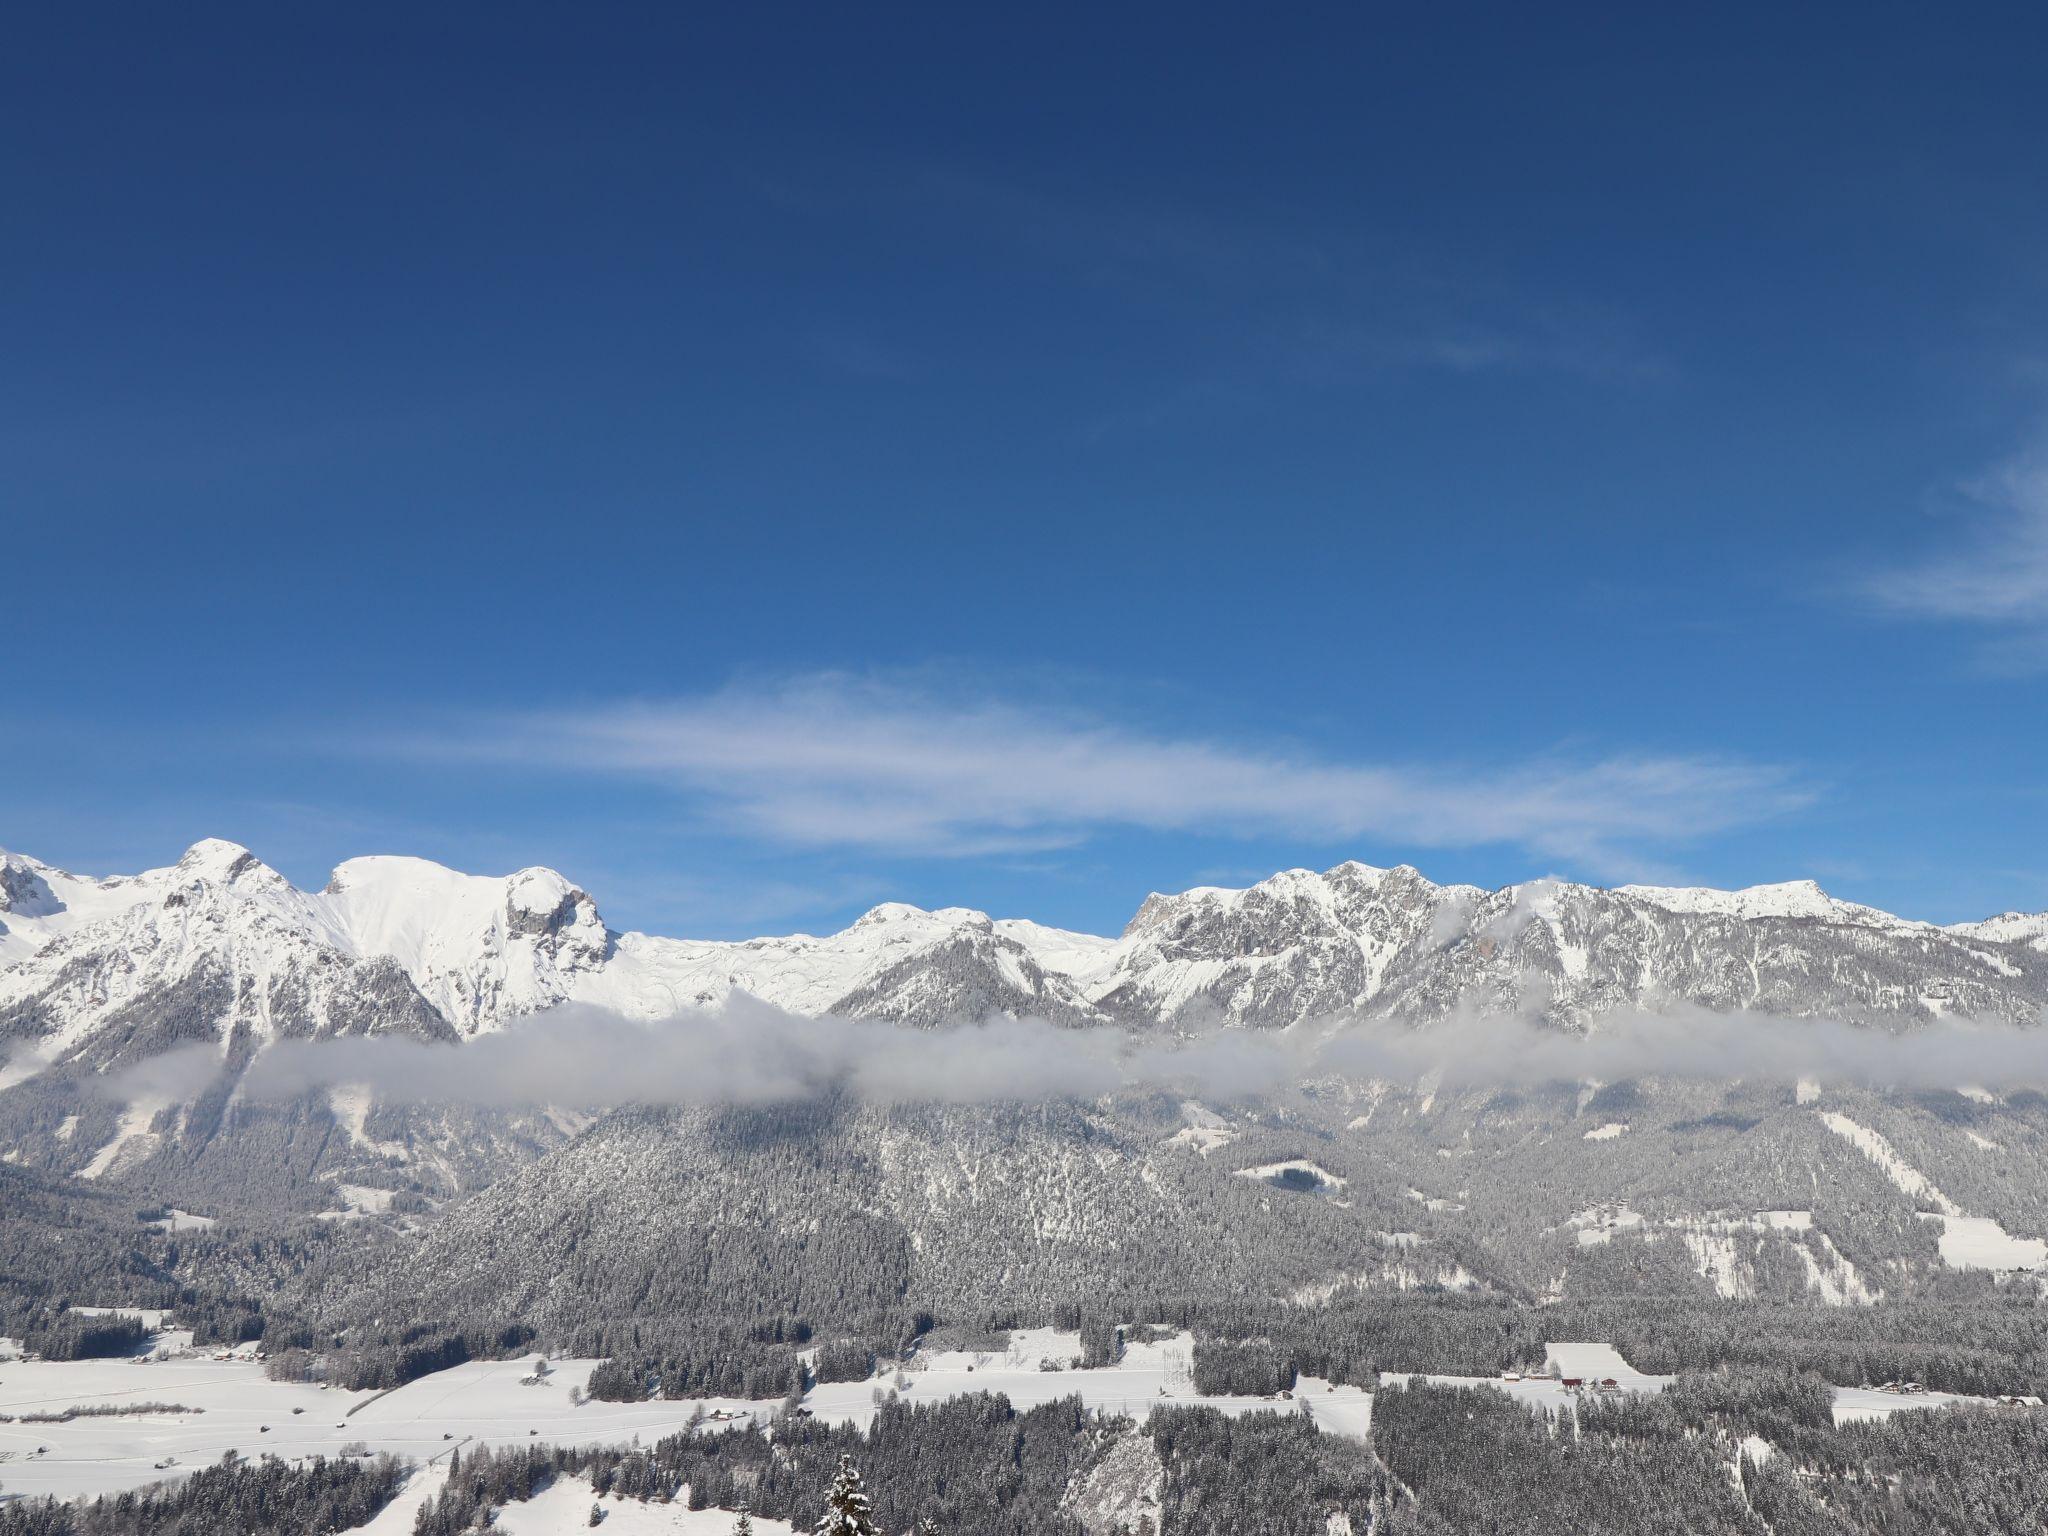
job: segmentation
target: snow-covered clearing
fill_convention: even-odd
[[[342,1209],[316,1213],[319,1220],[342,1220],[353,1219],[389,1212],[395,1193],[390,1190],[347,1183],[338,1183],[333,1188],[344,1203]]]
[[[1624,1122],[1609,1122],[1584,1133],[1582,1139],[1587,1140],[1606,1140],[1615,1138],[1627,1133],[1630,1126]]]
[[[1624,1204],[1594,1207],[1576,1213],[1566,1220],[1566,1227],[1576,1232],[1576,1239],[1581,1247],[1610,1243],[1617,1232],[1639,1228],[1645,1224],[1642,1215]]]
[[[1939,1240],[1940,1255],[1948,1267],[1958,1269],[2016,1270],[2037,1268],[2048,1262],[2048,1242],[2038,1239],[2018,1238],[2008,1234],[1994,1218],[1953,1215],[1937,1216],[1923,1214],[1923,1219],[1941,1223],[1942,1231]]]
[[[1895,1413],[1957,1406],[1981,1408],[1998,1406],[1998,1399],[1934,1391],[1904,1394],[1863,1387],[1836,1387],[1832,1411],[1834,1424],[1886,1418]]]
[[[589,1532],[592,1503],[600,1503],[606,1514],[599,1529],[611,1536],[729,1536],[735,1521],[735,1512],[713,1508],[692,1511],[683,1500],[667,1504],[621,1499],[597,1500],[589,1482],[573,1477],[558,1479],[531,1500],[501,1506],[493,1527],[507,1536],[567,1536]],[[759,1516],[749,1517],[758,1536],[792,1536],[793,1527],[786,1522]]]
[[[1348,1181],[1344,1178],[1333,1174],[1319,1165],[1306,1159],[1297,1158],[1236,1170],[1236,1176],[1251,1179],[1278,1181],[1291,1173],[1310,1186],[1343,1189]]]
[[[1188,1146],[1205,1156],[1234,1140],[1236,1133],[1228,1129],[1208,1126],[1186,1126],[1166,1139],[1166,1144]]]
[[[1420,1204],[1432,1212],[1462,1212],[1465,1208],[1464,1204],[1453,1200],[1429,1196],[1417,1189],[1410,1188],[1403,1190],[1403,1197]]]
[[[168,1208],[167,1215],[149,1224],[167,1231],[202,1231],[212,1228],[216,1223],[215,1218],[196,1214],[175,1208]]]
[[[1662,1392],[1674,1377],[1638,1372],[1609,1344],[1582,1342],[1560,1342],[1546,1346],[1546,1370],[1551,1374],[1539,1377],[1469,1377],[1430,1374],[1420,1378],[1433,1385],[1494,1387],[1532,1409],[1554,1412],[1572,1407],[1584,1392],[1604,1390],[1598,1384],[1612,1379],[1615,1392]],[[1417,1373],[1386,1371],[1379,1376],[1382,1387],[1397,1387],[1415,1378]],[[1580,1380],[1581,1387],[1566,1387],[1565,1378]]]
[[[1546,1367],[1562,1377],[1580,1377],[1590,1380],[1614,1379],[1623,1390],[1644,1391],[1662,1391],[1673,1378],[1639,1372],[1611,1345],[1599,1342],[1559,1341],[1546,1346]]]

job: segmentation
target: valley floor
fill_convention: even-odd
[[[465,1364],[421,1378],[389,1393],[353,1392],[269,1380],[255,1359],[178,1358],[9,1363],[0,1367],[0,1414],[15,1417],[125,1404],[138,1409],[134,1416],[85,1415],[63,1423],[0,1423],[0,1482],[10,1494],[72,1498],[138,1487],[195,1471],[231,1450],[243,1456],[334,1456],[351,1447],[428,1462],[458,1447],[536,1443],[576,1446],[651,1441],[692,1426],[737,1428],[771,1419],[780,1403],[734,1399],[632,1403],[574,1401],[598,1361],[561,1359],[536,1381],[533,1358]],[[1188,1337],[1130,1346],[1117,1364],[1099,1369],[1042,1370],[1040,1362],[1078,1356],[1078,1336],[1045,1329],[1018,1331],[1000,1353],[936,1352],[909,1369],[858,1382],[819,1384],[803,1405],[822,1421],[868,1425],[880,1394],[934,1402],[974,1392],[1002,1393],[1020,1410],[1078,1394],[1091,1409],[1143,1419],[1161,1403],[1201,1403],[1229,1414],[1292,1408],[1290,1400],[1261,1397],[1203,1397],[1192,1386]],[[1325,1431],[1364,1439],[1370,1428],[1371,1394],[1304,1377],[1296,1396]],[[142,1412],[159,1403],[187,1411]]]
[[[330,1457],[349,1451],[393,1454],[419,1463],[397,1501],[368,1529],[398,1533],[438,1485],[450,1452],[475,1446],[590,1446],[654,1440],[695,1425],[715,1431],[770,1420],[780,1404],[736,1399],[626,1403],[577,1401],[597,1361],[561,1359],[537,1375],[533,1358],[464,1364],[379,1395],[269,1380],[255,1359],[174,1354],[165,1359],[0,1362],[0,1445],[0,1482],[11,1496],[88,1497],[187,1475],[233,1451],[243,1456]],[[818,1384],[802,1407],[821,1421],[866,1426],[886,1395],[933,1403],[971,1393],[1000,1393],[1020,1410],[1077,1395],[1092,1409],[1143,1421],[1161,1404],[1202,1404],[1233,1415],[1257,1411],[1306,1411],[1324,1432],[1364,1440],[1370,1432],[1374,1396],[1358,1388],[1302,1377],[1291,1397],[1204,1397],[1192,1387],[1192,1342],[1185,1333],[1129,1346],[1117,1364],[1089,1370],[1063,1364],[1079,1356],[1077,1335],[1036,1328],[1015,1333],[1001,1351],[943,1350],[863,1381]],[[1551,1345],[1547,1365],[1557,1376],[1614,1381],[1617,1392],[1661,1392],[1671,1379],[1637,1372],[1610,1345],[1562,1342]],[[1869,1388],[1836,1389],[1837,1423],[1988,1400],[1946,1393],[1897,1394]],[[1491,1385],[1533,1409],[1562,1410],[1579,1397],[1558,1380],[1431,1377],[1433,1385]],[[679,1505],[622,1508],[621,1532],[695,1530]],[[558,1490],[520,1510],[511,1530],[552,1531],[556,1503],[575,1502],[576,1525],[588,1517],[589,1500]],[[128,1414],[89,1413],[63,1422],[20,1422],[26,1416],[126,1406]],[[1387,1372],[1383,1384],[1404,1383],[1409,1373]]]

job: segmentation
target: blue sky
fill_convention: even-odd
[[[0,843],[87,871],[162,863],[203,834],[239,839],[303,883],[354,853],[415,852],[486,872],[549,862],[591,888],[613,924],[712,935],[833,926],[880,898],[958,904],[1113,930],[1148,892],[1357,857],[1489,885],[1546,874],[1735,884],[1813,876],[1841,895],[1940,920],[2048,905],[2048,163],[2039,12],[1890,7],[1424,8],[958,7],[360,7],[23,13],[10,29],[0,257],[0,553],[11,635],[0,710]]]

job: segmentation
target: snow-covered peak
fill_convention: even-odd
[[[46,866],[20,855],[0,850],[0,914],[12,914],[22,919],[47,917],[62,909],[63,904],[50,887]]]
[[[953,907],[926,909],[902,902],[886,902],[872,907],[851,925],[851,929],[865,929],[908,926],[923,929],[936,928],[949,929],[967,926],[987,928],[991,921],[986,913],[969,908]]]
[[[2048,953],[2048,913],[2030,913],[2008,912],[1986,920],[1948,925],[1942,931],[1962,937],[2005,943],[2023,944]]]
[[[1729,916],[1747,921],[1768,918],[1804,918],[1878,926],[1923,926],[1875,909],[1835,898],[1810,879],[1757,885],[1730,891],[1707,888],[1627,885],[1616,888],[1615,894],[1638,899],[1672,912]]]
[[[208,837],[190,846],[175,865],[175,873],[184,879],[198,879],[226,884],[240,881],[274,887],[287,886],[282,876],[256,858],[246,847],[227,840]]]
[[[581,893],[557,871],[537,866],[519,870],[506,879],[506,897],[508,910],[543,917],[550,916],[559,910],[565,902]]]
[[[549,1006],[569,996],[571,975],[601,965],[609,950],[609,936],[592,900],[555,870],[534,866],[501,878],[467,875],[423,858],[373,855],[340,864],[319,899],[350,950],[360,956],[395,959],[429,1000],[465,1034],[492,1028],[508,1016]]]

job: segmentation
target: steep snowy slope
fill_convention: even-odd
[[[369,856],[344,862],[314,902],[344,947],[357,955],[395,960],[442,1016],[465,1035],[492,1028],[507,1018],[556,1004],[572,996],[579,980],[605,964],[611,940],[591,898],[550,869],[530,868],[501,879],[464,875],[425,859]]]

